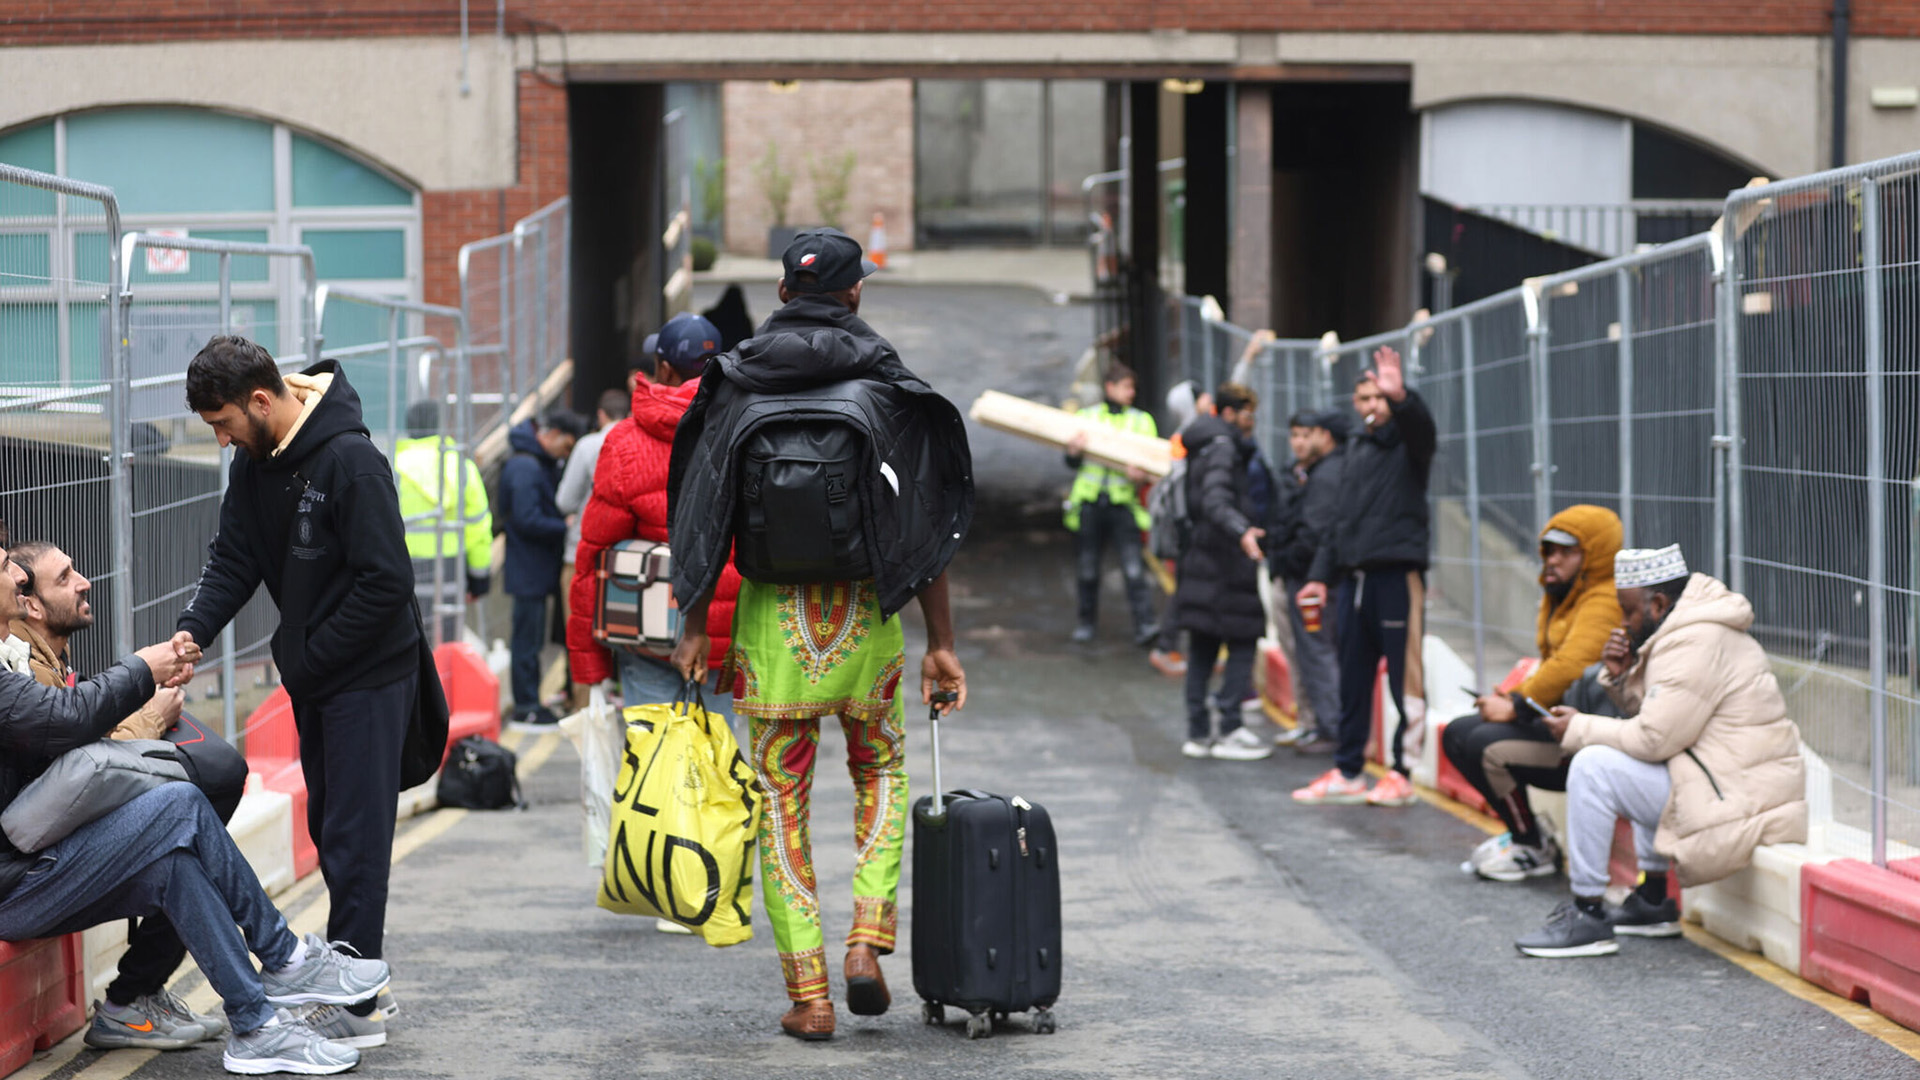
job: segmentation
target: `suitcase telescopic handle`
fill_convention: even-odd
[[[939,734],[940,706],[956,702],[959,696],[956,692],[943,690],[932,693],[930,712],[930,743],[932,754],[933,778],[933,800],[931,806],[931,818],[936,821],[944,818],[944,790],[941,777]]]

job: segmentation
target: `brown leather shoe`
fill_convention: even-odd
[[[824,1041],[832,1038],[835,1028],[835,1013],[830,999],[824,997],[796,1003],[781,1018],[781,1028],[785,1034],[807,1041]]]
[[[844,973],[847,986],[847,999],[849,1010],[856,1015],[873,1016],[884,1014],[890,1006],[890,995],[880,968],[877,951],[870,945],[857,944],[849,948],[844,964]]]

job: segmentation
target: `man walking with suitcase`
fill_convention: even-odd
[[[686,679],[706,672],[708,607],[732,545],[742,579],[724,679],[731,675],[736,712],[751,720],[750,756],[768,794],[759,830],[761,885],[792,1006],[780,1022],[784,1033],[806,1040],[830,1039],[835,1028],[809,835],[810,795],[821,717],[837,716],[845,734],[856,797],[854,915],[845,966],[849,1010],[862,1016],[884,1013],[891,1000],[878,960],[895,948],[897,893],[908,803],[904,747],[904,640],[895,614],[917,595],[925,620],[929,646],[921,668],[922,703],[941,690],[956,695],[943,712],[965,705],[965,674],[956,656],[945,571],[971,520],[971,460],[958,410],[904,367],[892,346],[858,317],[863,278],[874,269],[855,241],[834,229],[802,232],[785,253],[780,308],[755,336],[711,364],[675,436],[668,488],[676,596],[683,612],[682,635],[671,662]]]

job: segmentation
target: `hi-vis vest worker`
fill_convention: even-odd
[[[1136,488],[1124,469],[1109,467],[1088,459],[1082,464],[1071,488],[1064,516],[1066,527],[1072,531],[1079,532],[1082,507],[1095,502],[1104,494],[1113,505],[1129,507],[1139,528],[1143,531],[1150,527],[1152,517],[1138,499]],[[1157,428],[1152,416],[1140,409],[1129,407],[1116,411],[1111,404],[1104,402],[1078,410],[1077,416],[1094,420],[1123,431],[1157,437]]]
[[[406,544],[410,558],[425,560],[458,555],[464,547],[467,575],[481,580],[489,576],[492,553],[492,524],[486,491],[478,468],[448,440],[435,436],[400,440],[394,462],[399,481],[400,512],[406,528]],[[462,464],[466,471],[464,499],[468,512],[462,527],[460,477]],[[443,528],[436,551],[435,509]],[[435,478],[436,465],[444,469],[444,476]],[[444,504],[436,498],[442,494],[439,484],[444,483]]]

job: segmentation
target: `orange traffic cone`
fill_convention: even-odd
[[[879,267],[885,267],[887,260],[887,237],[883,213],[877,211],[873,216],[866,253],[867,257]]]

